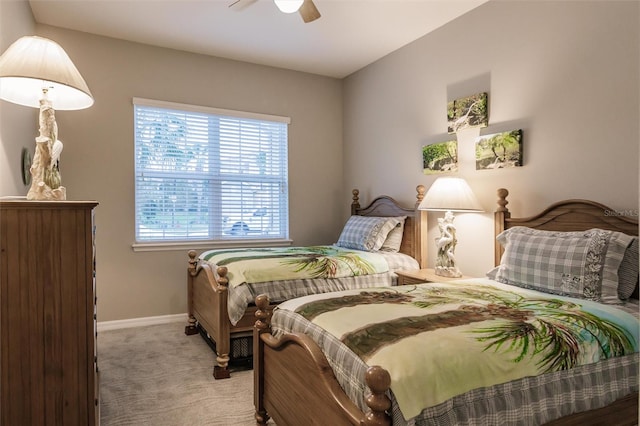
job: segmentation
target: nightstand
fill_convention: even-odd
[[[444,277],[435,274],[434,269],[426,268],[427,269],[400,270],[395,272],[398,276],[397,285],[401,285],[418,284],[428,282],[445,282],[455,280],[473,278],[468,276],[463,276],[456,278]]]

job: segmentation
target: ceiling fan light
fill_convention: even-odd
[[[294,13],[298,11],[302,5],[305,0],[274,0],[274,2],[281,12],[286,13]]]

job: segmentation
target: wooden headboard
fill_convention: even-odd
[[[507,206],[508,190],[502,188],[497,191],[498,198],[497,202],[498,206],[494,214],[495,220],[495,236],[505,230],[515,226],[524,226],[535,229],[559,231],[579,231],[596,228],[622,232],[631,235],[638,236],[638,220],[620,213],[602,204],[588,200],[574,199],[557,202],[551,205],[538,214],[530,217],[522,218],[512,218]],[[495,250],[495,265],[499,266],[503,250],[502,246],[494,240]]]
[[[426,268],[427,262],[427,249],[422,237],[427,230],[427,215],[425,211],[418,210],[418,206],[424,197],[425,188],[422,184],[416,187],[417,194],[414,208],[405,208],[401,206],[392,198],[388,196],[380,196],[376,198],[366,207],[361,207],[359,201],[359,190],[355,189],[352,191],[353,199],[351,206],[351,214],[354,215],[387,217],[396,216],[407,216],[404,227],[403,238],[400,249],[400,252],[411,256],[417,260],[422,268]]]

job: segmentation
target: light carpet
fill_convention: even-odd
[[[100,386],[100,413],[102,426],[154,426],[255,425],[253,401],[253,371],[233,371],[230,379],[214,380],[212,376],[214,353],[200,335],[185,336],[183,323],[174,323],[105,331],[98,333],[98,363]]]

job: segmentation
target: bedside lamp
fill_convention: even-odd
[[[61,184],[59,169],[59,160],[63,145],[58,138],[58,130],[53,106],[60,110],[74,110],[88,108],[94,103],[93,98],[84,80],[64,50],[57,43],[45,38],[34,36],[25,36],[13,43],[0,57],[0,99],[24,106],[39,108],[39,135],[36,139],[36,148],[30,170],[32,183],[27,195],[27,200],[66,200],[66,190]]]
[[[444,217],[437,220],[440,232],[440,236],[436,238],[437,256],[434,274],[445,277],[461,277],[462,273],[457,266],[454,255],[457,242],[456,229],[453,223],[454,218],[453,211],[460,212],[482,212],[483,208],[464,179],[451,177],[441,177],[436,179],[427,192],[418,209],[433,211],[446,211]]]

